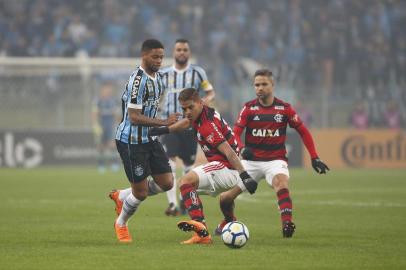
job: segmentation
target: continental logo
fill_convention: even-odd
[[[343,159],[346,164],[352,167],[362,167],[367,164],[376,163],[374,164],[397,163],[402,163],[406,162],[406,138],[400,134],[389,139],[377,141],[362,135],[357,135],[349,137],[343,141],[341,148],[341,154]]]

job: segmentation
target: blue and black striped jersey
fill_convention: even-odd
[[[212,90],[213,88],[209,81],[208,81],[206,73],[203,68],[192,64],[189,64],[186,68],[182,70],[178,70],[173,66],[169,66],[161,70],[163,84],[165,91],[165,101],[162,107],[163,116],[168,117],[170,114],[178,112],[178,113],[182,113],[181,107],[178,101],[178,95],[183,89],[192,87],[196,89],[200,92],[201,90],[206,91]]]
[[[128,108],[139,109],[141,110],[143,115],[151,118],[155,118],[157,113],[160,98],[163,92],[163,89],[161,75],[157,72],[155,78],[153,78],[146,73],[141,67],[138,67],[130,77],[123,93],[122,98],[122,112],[123,118],[116,131],[116,140],[126,143],[135,144],[141,144],[151,142],[152,138],[148,136],[148,131],[150,127],[146,126],[131,124],[128,114]]]

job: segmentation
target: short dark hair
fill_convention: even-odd
[[[272,80],[273,80],[273,75],[272,71],[269,70],[269,69],[263,68],[265,69],[259,69],[255,71],[254,78],[258,76],[265,76]]]
[[[176,40],[175,43],[175,44],[178,43],[188,43],[189,45],[189,40],[188,40],[184,38],[180,38]]]
[[[189,100],[198,101],[200,98],[198,91],[194,88],[184,88],[180,93],[178,99],[181,102],[187,101]]]
[[[158,40],[154,39],[147,39],[142,43],[141,52],[145,52],[149,51],[153,49],[164,49],[164,47],[162,43]]]

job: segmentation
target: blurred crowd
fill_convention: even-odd
[[[241,0],[96,0],[56,0],[4,1],[0,2],[0,54],[8,56],[55,56],[71,57],[81,54],[104,57],[138,57],[140,44],[145,38],[157,37],[170,49],[177,38],[182,37],[189,39],[198,62],[214,76],[215,86],[226,96],[231,93],[239,77],[236,66],[240,58],[250,58],[265,66],[278,70],[278,78],[287,85],[302,90],[302,94],[315,94],[313,89],[324,89],[333,101],[354,98],[370,97],[388,102],[396,101],[401,109],[406,102],[406,1],[402,0]]]

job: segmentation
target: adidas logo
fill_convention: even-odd
[[[256,121],[260,120],[259,116],[258,115],[254,117],[253,120]]]

